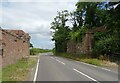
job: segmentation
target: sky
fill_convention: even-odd
[[[52,37],[51,31],[53,31],[50,28],[50,24],[53,20],[56,15],[57,15],[57,11],[67,10],[72,11],[76,9],[75,5],[78,0],[2,0],[0,3],[0,18],[3,18],[1,19],[0,20],[0,26],[4,29],[14,29],[20,30],[18,29],[25,31],[25,32],[30,34],[31,38],[30,42],[32,43],[34,47],[46,49],[52,49],[54,46],[54,41],[51,41]]]

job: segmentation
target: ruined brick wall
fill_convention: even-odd
[[[21,30],[2,30],[2,53],[3,51],[2,56],[3,61],[2,64],[3,68],[4,67],[10,64],[12,64],[16,62],[17,61],[19,60],[17,59],[21,59],[21,58],[29,55],[29,37],[30,39],[29,34],[27,34]]]
[[[72,41],[69,41],[67,44],[67,52],[70,53],[75,53],[76,51],[76,43]]]
[[[83,39],[81,47],[81,51],[84,53],[91,52],[92,48],[93,38],[93,32],[91,31],[87,31],[84,38]]]
[[[81,43],[77,43],[70,41],[68,42],[67,47],[67,53],[71,53],[82,54],[80,53],[84,54],[88,53],[92,51],[92,46],[94,42],[94,40],[93,33],[96,32],[106,32],[106,26],[104,25],[105,26],[96,27],[96,28],[92,30],[88,30],[85,35]]]
[[[83,54],[90,52],[92,48],[93,38],[93,32],[91,31],[87,31],[81,43],[77,43],[70,41],[68,42],[67,47],[67,52],[70,53],[74,53],[78,54],[85,53]]]
[[[2,68],[2,31],[0,27],[0,68]]]

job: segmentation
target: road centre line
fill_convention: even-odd
[[[54,59],[58,62],[64,65],[65,65],[65,63],[59,60],[52,57],[49,57],[53,59]]]
[[[56,60],[56,61],[63,64],[64,66],[65,64],[65,63],[57,59]]]
[[[65,63],[57,59],[55,60],[65,65]]]
[[[93,78],[85,74],[74,68],[73,69],[73,70],[79,73],[92,80],[93,81],[98,82],[96,83],[101,83],[99,82]]]
[[[56,59],[52,57],[51,57],[49,58]]]

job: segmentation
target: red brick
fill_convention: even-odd
[[[29,42],[30,38],[29,34],[24,32],[25,31],[19,30],[2,30],[4,29],[1,30],[2,34],[2,40],[1,38],[2,49],[0,50],[4,49],[3,50],[1,54],[3,60],[2,63],[3,68],[4,67],[10,64],[12,64],[19,60],[20,59],[29,55]]]

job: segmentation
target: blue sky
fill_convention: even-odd
[[[52,35],[51,36],[50,24],[53,20],[53,18],[57,15],[57,11],[65,10],[66,9],[70,11],[72,11],[76,9],[75,5],[77,1],[77,0],[45,0],[2,0],[2,2],[0,4],[0,18],[3,18],[1,19],[0,20],[0,26],[4,29],[19,29],[23,30],[28,33],[30,34],[31,38],[31,43],[35,46],[33,47],[45,48],[50,49],[54,47],[54,41],[51,41]]]

